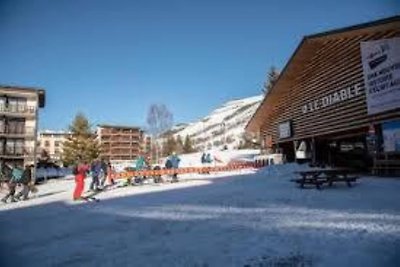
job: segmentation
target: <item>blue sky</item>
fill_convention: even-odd
[[[272,65],[282,69],[304,35],[311,34],[400,14],[400,3],[396,0],[384,0],[290,1],[286,0],[272,1],[227,1],[141,0],[127,1],[77,0],[0,0],[0,85],[38,86],[47,90],[47,104],[40,117],[40,128],[64,130],[78,111],[84,112],[93,123],[115,123],[141,126],[145,124],[148,107],[153,103],[165,103],[174,115],[175,122],[187,122],[195,120],[207,114],[213,109],[227,100],[260,94],[268,69]]]

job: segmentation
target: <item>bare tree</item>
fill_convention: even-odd
[[[156,152],[156,162],[158,162],[159,155],[158,148],[158,139],[160,135],[167,131],[172,127],[173,121],[173,115],[164,104],[152,104],[149,108],[147,116],[147,121],[148,129],[152,137],[152,143],[155,142]]]

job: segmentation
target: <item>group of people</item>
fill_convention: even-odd
[[[157,165],[152,168],[149,158],[145,158],[144,155],[140,155],[136,160],[133,168],[135,171],[152,170],[161,170],[161,166]],[[164,169],[175,169],[179,168],[180,159],[174,151],[173,153],[166,158]],[[145,176],[134,176],[136,177],[128,177],[124,185],[127,186],[127,185],[136,184],[141,184],[148,178]],[[153,178],[155,183],[162,183],[163,181],[161,175],[155,175]],[[176,173],[172,175],[172,179],[173,183],[178,181],[177,173]],[[133,178],[133,182],[132,179]]]
[[[32,173],[30,165],[26,165],[24,169],[17,165],[12,166],[12,167],[6,164],[1,164],[1,169],[0,174],[2,182],[6,183],[8,188],[8,193],[0,200],[5,204],[10,198],[10,202],[15,202],[19,200],[27,200],[29,196],[30,191],[34,188],[32,184]],[[18,186],[22,186],[22,190],[15,195]]]
[[[90,185],[89,190],[95,192],[103,190],[107,180],[109,184],[113,185],[115,182],[111,175],[112,169],[111,163],[99,158],[94,160],[90,163],[82,161],[79,157],[78,162],[74,167],[73,170],[75,181],[75,188],[73,194],[73,200],[81,200],[85,187],[85,179],[89,174],[92,179]],[[8,194],[0,200],[5,203],[10,199],[11,202],[15,202],[18,200],[27,200],[30,192],[34,188],[32,185],[32,175],[31,166],[27,165],[23,170],[20,166],[15,165],[11,168],[9,165],[0,163],[0,171],[1,181],[7,184],[8,188]],[[179,168],[180,159],[174,151],[165,161],[165,169],[175,169]],[[135,170],[138,171],[149,169],[150,165],[143,155],[140,155],[136,161],[135,166]],[[172,174],[172,181],[177,183],[178,179],[177,173]],[[18,185],[22,186],[22,190],[15,195]],[[162,181],[161,177],[157,177],[159,182]],[[160,169],[160,167],[156,165],[155,169]],[[141,177],[143,181],[147,177]]]
[[[210,153],[202,153],[201,160],[201,162],[203,165],[208,163],[212,163],[212,161],[213,161]]]
[[[89,173],[92,178],[90,185],[90,191],[96,192],[104,189],[105,183],[108,178],[110,185],[115,183],[111,175],[112,168],[111,163],[99,158],[94,160],[91,164],[79,160],[77,165],[73,168],[73,173],[75,176],[75,187],[73,195],[73,200],[78,200],[82,199],[82,194],[84,190],[85,186],[84,180]]]

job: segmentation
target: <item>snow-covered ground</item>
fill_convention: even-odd
[[[254,149],[233,150],[229,150],[221,151],[217,149],[212,150],[205,151],[210,154],[213,161],[209,166],[223,166],[236,161],[253,161],[255,156],[260,155],[260,150]],[[201,157],[204,152],[195,152],[197,153],[185,154],[179,156],[181,160],[179,167],[200,167],[204,165],[201,162]]]
[[[99,203],[75,203],[70,200],[74,181],[70,179],[51,181],[39,187],[38,197],[25,202],[14,203],[0,206],[0,266],[400,266],[400,179],[362,177],[352,189],[340,184],[322,190],[310,189],[300,189],[289,180],[294,177],[293,172],[307,167],[291,164],[274,166],[261,170],[245,170],[236,172],[205,175],[190,175],[182,178],[182,183],[120,188],[104,192],[97,196],[102,199]]]

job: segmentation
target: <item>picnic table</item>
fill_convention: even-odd
[[[308,184],[315,185],[317,189],[321,189],[321,185],[325,183],[331,186],[336,182],[344,182],[350,187],[352,186],[352,182],[356,182],[358,177],[354,175],[354,171],[349,169],[320,169],[316,170],[313,170],[294,172],[301,177],[293,180],[293,181],[299,184],[301,188],[304,188],[304,185]]]

